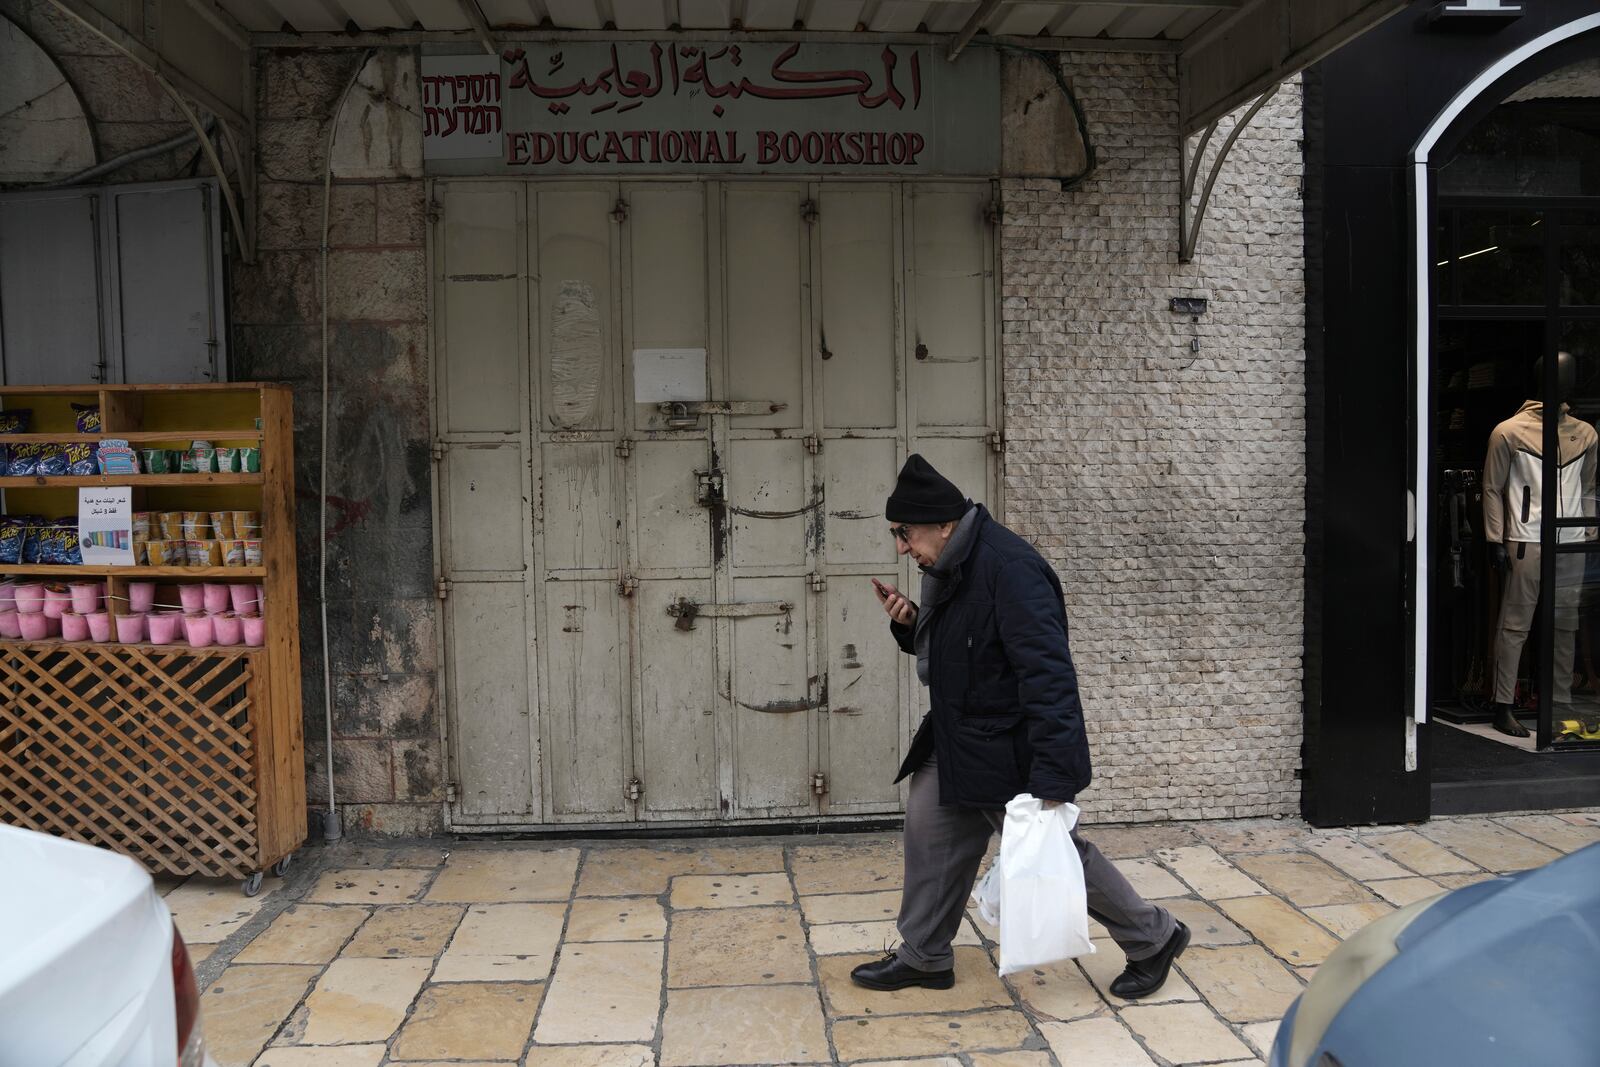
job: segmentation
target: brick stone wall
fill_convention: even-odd
[[[1297,808],[1302,705],[1304,498],[1304,297],[1299,84],[1287,84],[1242,134],[1218,179],[1193,263],[1178,264],[1177,78],[1169,56],[1076,53],[1064,63],[1087,114],[1100,165],[1091,180],[1069,193],[1050,180],[1006,181],[1001,257],[1007,516],[1011,525],[1040,548],[1062,577],[1097,773],[1083,803],[1096,819],[1220,818],[1293,813]],[[1167,310],[1172,296],[1207,296],[1210,309],[1196,322]]]

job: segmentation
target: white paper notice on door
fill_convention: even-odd
[[[633,350],[634,399],[636,403],[658,403],[668,401],[704,401],[708,399],[706,367],[706,350],[702,348],[649,348]]]
[[[88,565],[134,565],[131,508],[131,486],[85,488],[79,488],[79,540],[83,564]]]

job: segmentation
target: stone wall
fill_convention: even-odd
[[[1304,499],[1304,297],[1299,84],[1288,83],[1242,134],[1220,175],[1193,263],[1178,264],[1177,78],[1171,58],[1151,55],[1076,53],[1064,64],[1085,109],[1100,165],[1091,179],[1070,193],[1048,180],[1007,181],[1001,257],[1007,516],[1051,560],[1064,581],[1097,778],[1083,802],[1097,819],[1226,818],[1295,812],[1302,710]],[[1210,309],[1196,321],[1168,310],[1173,296],[1205,296]]]

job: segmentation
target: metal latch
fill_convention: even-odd
[[[616,456],[625,459],[631,456],[633,440],[626,438],[622,438],[617,443],[614,450]]]
[[[986,439],[992,452],[999,453],[1003,453],[1005,449],[1005,445],[1003,433],[996,431],[988,434]]]
[[[446,600],[454,584],[449,579],[441,577],[436,580],[436,595],[439,600]]]
[[[710,415],[744,415],[763,416],[786,410],[787,404],[782,402],[756,401],[664,401],[657,405],[659,412],[669,420]]]
[[[722,470],[714,469],[695,471],[696,483],[696,503],[703,507],[714,507],[720,505],[724,498],[724,479]]]
[[[449,446],[444,441],[435,441],[431,447],[431,454],[433,461],[438,462],[442,461]]]
[[[801,206],[801,218],[808,224],[814,224],[820,216],[819,210],[815,200],[807,199]]]
[[[643,785],[641,780],[637,777],[630,777],[625,785],[624,792],[625,798],[629,801],[636,802],[641,799],[643,792]]]
[[[631,574],[625,574],[619,579],[618,586],[618,591],[619,595],[626,598],[632,597],[639,587],[639,580]]]
[[[676,619],[675,627],[682,632],[694,629],[694,620],[699,617],[724,618],[748,618],[789,614],[794,609],[791,603],[782,601],[719,603],[702,604],[682,597],[666,606],[666,614]]]
[[[626,221],[629,216],[629,205],[624,199],[618,198],[610,215],[614,221],[620,224]]]
[[[822,772],[817,772],[812,776],[811,783],[812,791],[816,796],[821,797],[827,793],[827,776]]]

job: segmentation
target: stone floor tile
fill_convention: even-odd
[[[891,920],[876,922],[834,923],[810,926],[809,937],[813,952],[819,956],[852,953],[883,953],[900,940],[897,924]],[[983,943],[971,922],[964,919],[952,944],[977,946]]]
[[[523,1052],[544,992],[543,985],[518,983],[455,983],[432,985],[423,990],[412,1016],[407,1020],[395,1042],[391,1056],[393,1061],[463,1059],[488,1060],[518,1060]]]
[[[1600,826],[1600,809],[1560,813],[1555,817],[1574,825],[1581,825]]]
[[[572,892],[580,851],[573,848],[547,850],[531,849],[472,849],[453,852],[437,875],[427,895],[429,901],[468,903],[547,901],[566,901]]]
[[[790,904],[794,898],[787,874],[758,874],[754,875],[701,875],[679,876],[673,879],[670,898],[671,907],[678,909],[722,908]]]
[[[566,909],[564,904],[544,903],[508,903],[504,904],[477,904],[468,908],[439,962],[433,978],[437,982],[531,982],[547,979],[559,943]]]
[[[404,867],[433,868],[442,865],[450,853],[442,848],[422,846],[396,849],[389,855],[387,867]]]
[[[388,1041],[405,1019],[406,1013],[432,968],[432,958],[376,959],[336,959],[325,971],[291,1023],[292,1036],[286,1043],[301,1045],[330,1045]]]
[[[1231,898],[1263,894],[1267,892],[1209,846],[1194,846],[1185,848],[1159,850],[1157,858],[1176,873],[1201,896],[1207,899]]]
[[[677,989],[669,991],[662,1026],[660,1067],[709,1067],[728,1064],[821,1062],[832,1060],[816,987],[808,985],[711,989]]]
[[[1035,1015],[1048,1019],[1066,1021],[1094,1014],[1104,1009],[1106,1004],[1073,960],[1066,961],[1016,972],[1002,979]]]
[[[389,1062],[395,1067],[515,1067],[516,1061],[494,1061],[474,1060],[470,1061],[456,1060],[443,1061],[439,1060],[407,1060],[403,1061],[391,1059]]]
[[[364,1044],[338,1047],[308,1047],[280,1046],[267,1048],[255,1062],[254,1067],[378,1067],[386,1052],[386,1044]]]
[[[378,869],[344,868],[324,872],[304,899],[307,903],[348,904],[390,904],[407,903],[414,900],[433,872],[417,869]]]
[[[680,875],[741,874],[782,872],[785,868],[782,848],[777,846],[716,846],[697,849],[660,848],[590,848],[585,857],[577,891],[577,896],[656,896],[666,891],[672,878]]]
[[[266,891],[255,897],[246,897],[241,893],[238,882],[192,877],[183,884],[173,889],[163,898],[186,944],[212,944],[224,940],[256,915],[270,897]]]
[[[1264,1058],[1269,1055],[1280,1024],[1279,1020],[1245,1025],[1240,1028],[1247,1043],[1252,1046],[1258,1055]]]
[[[1218,907],[1270,950],[1293,965],[1320,964],[1339,944],[1338,940],[1302,914],[1275,896],[1266,896],[1217,901]]]
[[[220,943],[207,944],[186,945],[187,952],[192,966],[197,967],[208,959],[220,947]]]
[[[1187,925],[1190,931],[1192,945],[1209,946],[1247,943],[1251,937],[1218,912],[1213,905],[1192,898],[1162,899],[1161,906]]]
[[[891,1060],[884,1060],[878,1059],[857,1061],[850,1067],[965,1067],[958,1058],[951,1056],[941,1056],[934,1058],[918,1058],[914,1060],[901,1059]]]
[[[1186,1064],[1231,1059],[1250,1055],[1250,1049],[1203,1004],[1171,1004],[1150,1006],[1136,1005],[1120,1010],[1121,1018],[1144,1042],[1151,1051],[1174,1064]]]
[[[1451,818],[1431,821],[1419,828],[1423,835],[1486,869],[1503,873],[1541,866],[1559,857],[1558,851],[1505,828],[1486,818]]]
[[[1569,853],[1600,841],[1600,825],[1584,824],[1574,824],[1552,815],[1537,814],[1496,818],[1496,822],[1505,827],[1561,852]]]
[[[1242,854],[1280,851],[1304,848],[1315,833],[1311,828],[1295,820],[1245,819],[1203,823],[1196,826],[1195,831],[1201,840],[1223,854]]]
[[[1103,1016],[1065,1023],[1040,1022],[1039,1028],[1060,1063],[1074,1067],[1155,1067],[1155,1063],[1134,1039],[1128,1029],[1114,1016]]]
[[[666,935],[666,916],[659,902],[652,898],[595,898],[574,900],[568,920],[565,939],[570,942],[662,940]]]
[[[1475,873],[1465,874],[1437,875],[1431,879],[1446,889],[1453,890],[1502,877],[1491,872],[1480,871]]]
[[[811,963],[798,909],[791,907],[761,907],[684,911],[673,914],[667,953],[667,982],[669,989],[692,987],[808,983],[812,980]]]
[[[803,895],[813,895],[880,891],[901,888],[903,863],[900,839],[896,837],[870,844],[845,843],[794,846],[791,850],[791,864],[796,892]]]
[[[1130,1003],[1111,994],[1108,988],[1127,966],[1126,956],[1114,940],[1106,938],[1093,941],[1097,950],[1094,954],[1078,957],[1076,961],[1105,1000],[1116,1007]],[[1170,971],[1168,979],[1160,990],[1138,1001],[1145,1004],[1181,1001],[1198,1001],[1200,996],[1178,971]]]
[[[1176,965],[1212,1007],[1230,1021],[1238,1023],[1278,1020],[1303,988],[1291,971],[1256,944],[1210,948],[1191,948],[1179,957]]]
[[[1368,887],[1398,908],[1436,894],[1443,891],[1443,887],[1426,878],[1415,877],[1409,878],[1371,882]]]
[[[174,875],[167,873],[153,874],[153,883],[158,894],[164,897],[188,880],[190,876],[186,875]]]
[[[1420,875],[1429,876],[1438,874],[1469,873],[1478,869],[1476,865],[1458,856],[1420,834],[1409,830],[1373,835],[1362,835],[1362,842]]]
[[[1024,1015],[1014,1010],[991,1010],[965,1014],[956,1019],[944,1014],[893,1016],[841,1019],[833,1023],[833,1040],[840,1057],[847,1061],[871,1058],[933,1056],[970,1050],[999,1051],[1020,1048],[1032,1034],[1032,1028]]]
[[[1305,914],[1320,923],[1341,940],[1347,939],[1362,928],[1389,913],[1392,909],[1388,904],[1381,901],[1372,901],[1363,903],[1321,906],[1305,909]]]
[[[1238,860],[1239,866],[1274,892],[1300,907],[1370,901],[1374,897],[1360,885],[1317,857],[1303,853],[1243,855]]]
[[[1039,1051],[1014,1051],[998,1053],[969,1053],[969,1061],[973,1067],[1054,1067],[1050,1053]],[[923,1067],[927,1067],[927,1061],[923,1061]]]
[[[1127,826],[1097,826],[1091,821],[1080,826],[1082,834],[1108,858],[1115,859],[1148,857],[1163,849],[1174,849],[1202,844],[1193,827],[1180,823],[1151,824]]]
[[[282,1025],[316,977],[319,969],[316,965],[234,965],[225,969],[202,994],[201,1002],[207,1049],[221,1067],[248,1067]]]
[[[655,1067],[656,1059],[653,1049],[645,1045],[624,1045],[558,1046],[535,1046],[529,1050],[521,1067]]]
[[[1390,860],[1347,834],[1319,835],[1306,843],[1306,849],[1353,878],[1362,881],[1410,876],[1412,872]]]
[[[813,924],[848,922],[894,921],[898,918],[902,895],[899,890],[874,893],[821,895],[800,898],[799,903],[807,922]]]
[[[1189,892],[1188,888],[1158,863],[1149,859],[1125,859],[1113,861],[1113,865],[1125,876],[1138,894],[1147,900],[1186,896]]]
[[[296,904],[289,907],[274,919],[269,927],[233,958],[235,963],[271,963],[324,964],[332,960],[368,915],[367,909],[359,907],[307,904]]]
[[[966,911],[966,919],[977,931],[987,943],[998,944],[999,934],[998,927],[990,924],[985,921],[977,908],[969,905]],[[1109,936],[1104,930],[1103,926],[1091,917],[1089,924],[1091,937]]]
[[[445,948],[466,910],[462,906],[450,904],[383,905],[376,909],[343,952],[344,957],[436,957]]]
[[[655,1036],[661,997],[663,944],[646,941],[565,945],[551,981],[545,1010],[541,1015],[534,1039],[541,1044],[652,1042]]]
[[[954,950],[956,981],[953,989],[941,990],[913,987],[891,992],[869,990],[854,984],[848,975],[855,966],[879,958],[881,954],[827,957],[818,960],[818,973],[830,1016],[836,1017],[924,1012],[963,1012],[982,1008],[1009,1007],[1013,1002],[987,952],[983,948],[967,946]],[[948,1051],[935,1048],[934,1053]]]
[[[1309,984],[1315,976],[1318,969],[1317,966],[1295,967],[1295,971],[1302,981]]]

